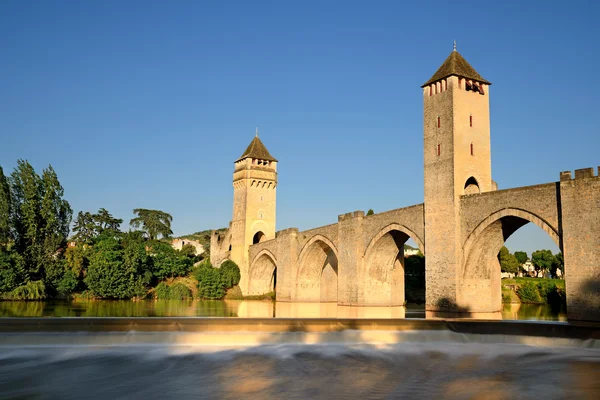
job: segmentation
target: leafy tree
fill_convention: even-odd
[[[374,213],[373,209],[369,209],[367,212],[366,216],[374,215]]]
[[[221,265],[219,269],[221,276],[221,281],[224,287],[228,289],[238,284],[241,276],[239,268],[236,263],[230,260],[225,260]]]
[[[527,262],[528,258],[528,256],[526,252],[522,251],[516,251],[514,254],[514,255],[518,262],[521,266]]]
[[[225,292],[220,272],[218,269],[214,268],[208,263],[202,263],[194,272],[194,276],[198,281],[198,297],[206,299],[221,299],[225,294]]]
[[[183,276],[190,272],[193,262],[193,260],[184,254],[172,248],[172,246],[167,243],[156,241],[148,242],[150,255],[152,260],[152,271],[155,277],[159,280],[163,280],[170,277],[174,277]]]
[[[10,181],[12,206],[12,230],[14,235],[15,251],[23,257],[25,265],[25,281],[34,280],[40,280],[44,278],[44,266],[60,255],[60,251],[65,247],[72,215],[72,211],[67,201],[62,198],[64,191],[58,180],[56,173],[51,166],[44,170],[41,178],[27,161],[18,160],[17,166],[11,175]]]
[[[550,270],[554,261],[554,256],[550,250],[539,250],[532,253],[531,261],[537,271],[546,271]]]
[[[129,298],[143,295],[145,290],[142,278],[140,275],[140,264],[135,251],[131,249],[127,252],[122,248],[117,238],[109,235],[104,235],[94,246],[87,274],[84,280],[92,294],[96,296],[110,298]]]
[[[81,210],[78,214],[75,222],[73,228],[74,234],[73,239],[78,243],[91,244],[93,240],[97,235],[96,225],[92,214],[88,212],[82,212]]]
[[[498,259],[500,263],[502,273],[503,272],[514,273],[516,274],[518,271],[520,266],[518,261],[516,257],[510,253],[508,249],[504,245],[500,250],[498,255]]]
[[[12,203],[11,199],[10,186],[7,178],[4,174],[2,167],[0,165],[0,251],[8,246],[11,236],[11,225]]]
[[[551,270],[550,271],[553,277],[557,277],[558,276],[557,271],[560,270],[561,272],[561,276],[564,276],[564,257],[562,252],[560,252],[554,255],[554,259],[551,266]]]
[[[153,240],[157,239],[159,235],[166,237],[170,236],[173,233],[171,229],[172,216],[165,212],[158,210],[152,210],[139,208],[132,211],[138,216],[130,220],[130,225],[137,229],[141,227],[143,231],[145,231],[149,239]]]
[[[99,228],[100,232],[105,230],[109,230],[117,232],[120,230],[120,226],[123,222],[123,219],[114,218],[105,208],[100,208],[97,213],[93,215],[93,219]]]

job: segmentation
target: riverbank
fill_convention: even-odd
[[[547,304],[558,307],[566,305],[566,299],[565,284],[564,280],[560,279],[536,278],[520,277],[518,278],[508,278],[502,279],[502,302],[505,304],[514,303],[537,304]]]

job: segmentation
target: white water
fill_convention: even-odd
[[[519,336],[461,334],[448,331],[345,331],[336,333],[141,333],[58,333],[0,334],[0,399],[138,399],[191,398],[284,398],[295,399],[318,398],[507,398],[557,399],[562,398],[600,398],[600,344],[594,340],[559,339]]]

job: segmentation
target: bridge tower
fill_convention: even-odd
[[[462,262],[460,200],[461,195],[496,190],[491,175],[490,128],[489,105],[489,82],[480,76],[475,70],[456,50],[456,44],[453,51],[429,80],[423,85],[424,113],[424,184],[426,275],[426,306],[428,311],[460,311],[459,292],[464,289],[459,287]]]
[[[247,293],[248,283],[248,250],[251,245],[267,240],[275,238],[276,208],[277,160],[269,152],[259,138],[258,132],[242,155],[234,164],[233,183],[234,193],[232,223],[230,228],[231,238],[230,259],[239,265],[241,275],[240,286],[243,293]]]

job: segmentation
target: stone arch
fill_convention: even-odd
[[[266,249],[264,249],[255,256],[250,265],[248,277],[248,291],[247,295],[260,295],[275,291],[276,289],[277,265],[277,261],[273,253]]]
[[[310,239],[303,247],[298,258],[298,268],[296,276],[296,300],[300,301],[337,302],[338,274],[338,262],[337,249],[330,239],[322,235],[318,234]]]
[[[479,184],[476,178],[472,176],[466,180],[464,187],[464,194],[467,195],[472,194],[476,194],[481,192]]]
[[[365,305],[396,306],[405,304],[404,259],[404,245],[409,238],[413,238],[423,252],[423,243],[416,234],[404,226],[393,222],[380,230],[371,240],[364,254],[364,267],[362,271],[362,279],[363,291],[362,298]]]
[[[266,235],[261,231],[257,231],[254,235],[252,240],[252,244],[256,244],[262,242],[266,239]]]
[[[468,236],[463,245],[463,264],[459,295],[460,305],[472,312],[500,311],[502,305],[501,300],[500,265],[497,258],[498,253],[508,238],[520,228],[530,222],[535,224],[547,233],[560,248],[560,236],[557,229],[545,220],[534,213],[526,210],[515,208],[504,208],[493,213],[480,222],[474,230]]]

